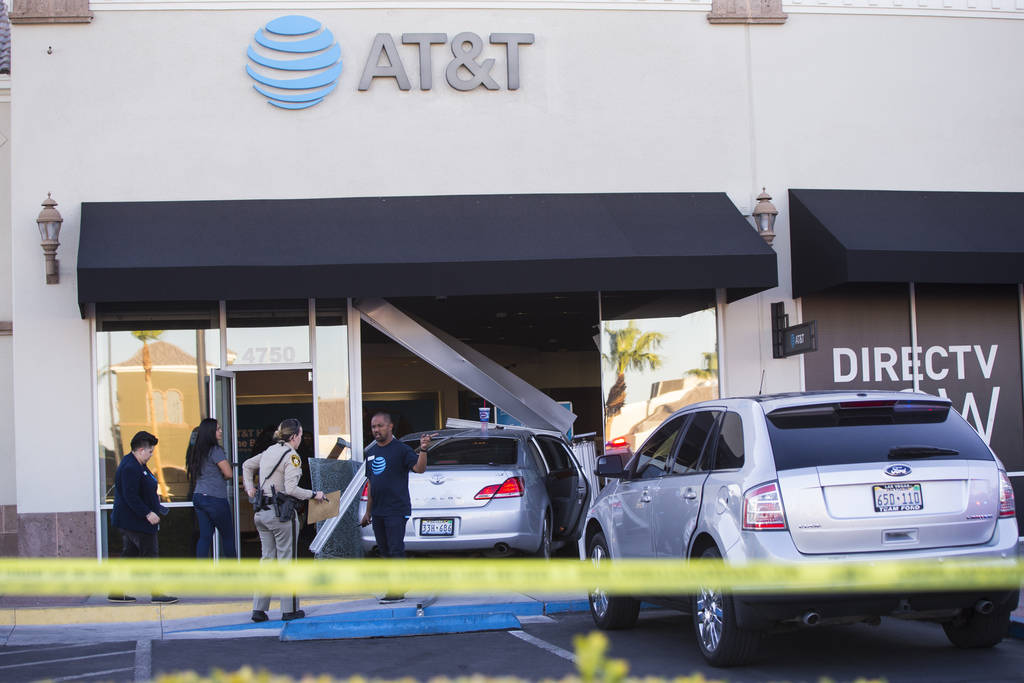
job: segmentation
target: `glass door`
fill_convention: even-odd
[[[215,369],[210,373],[209,386],[210,416],[218,420],[222,430],[222,444],[235,476],[231,504],[233,509],[235,542],[236,554],[240,555],[239,490],[242,476],[241,465],[238,461],[235,372],[229,370]],[[213,542],[214,559],[219,556],[219,542]]]

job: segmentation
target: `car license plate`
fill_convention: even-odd
[[[420,519],[420,536],[454,536],[454,519]]]
[[[923,497],[920,483],[887,483],[889,484],[873,485],[874,508],[876,512],[890,512],[917,511],[923,509]]]

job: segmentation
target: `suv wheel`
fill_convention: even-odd
[[[720,667],[736,666],[749,660],[756,652],[760,636],[759,631],[738,628],[732,596],[724,593],[718,589],[704,586],[691,598],[692,602],[691,609],[696,639],[702,654],[707,662],[713,666]],[[721,555],[717,548],[708,548],[701,556],[706,559],[721,559]]]
[[[949,622],[943,623],[943,628],[947,637],[954,646],[964,649],[989,648],[994,646],[1004,639],[1008,633],[1011,619],[1011,609],[998,607],[988,614],[980,614],[973,610],[965,610],[963,614]]]
[[[630,628],[637,622],[640,604],[638,600],[627,597],[612,597],[598,587],[588,595],[591,614],[595,624],[603,630],[614,630]],[[588,555],[595,566],[600,566],[601,562],[610,560],[607,541],[600,531],[591,540],[588,545]]]

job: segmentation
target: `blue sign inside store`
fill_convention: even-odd
[[[495,407],[495,424],[501,425],[518,426],[523,426],[523,423],[502,409]],[[572,413],[572,401],[559,401],[557,404]],[[571,426],[566,436],[571,441],[573,437],[573,429]]]

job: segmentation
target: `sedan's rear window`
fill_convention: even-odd
[[[461,438],[442,441],[428,450],[427,466],[478,466],[497,465],[502,466],[515,465],[517,461],[517,440],[508,438]]]
[[[830,465],[917,460],[948,460],[953,459],[992,460],[991,453],[975,430],[945,403],[913,401],[865,401],[859,402],[825,404],[778,409],[767,414],[768,429],[777,470]]]

